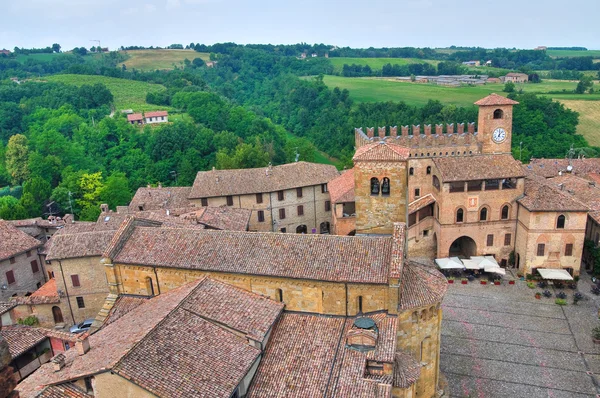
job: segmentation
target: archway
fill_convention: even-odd
[[[465,258],[477,255],[477,249],[475,241],[471,238],[467,236],[462,236],[455,240],[451,245],[449,250],[449,254],[451,257],[456,256]]]
[[[54,306],[53,305],[52,310],[54,321],[55,324],[64,323],[64,322],[61,309],[57,306]]]
[[[300,225],[296,227],[296,233],[301,234],[306,234],[307,232],[307,226],[305,225]]]

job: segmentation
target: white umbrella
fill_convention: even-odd
[[[458,257],[450,257],[452,258],[447,258],[435,259],[436,264],[437,264],[440,269],[464,269],[464,265]]]
[[[500,267],[490,267],[483,270],[486,272],[495,273],[497,274],[506,275],[506,270]]]
[[[558,280],[573,280],[573,277],[566,270],[562,269],[549,269],[539,268],[537,269],[543,279]]]
[[[479,270],[483,268],[480,264],[480,262],[472,259],[463,259],[462,261],[465,266],[466,269],[473,270]]]

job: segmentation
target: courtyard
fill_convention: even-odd
[[[559,398],[596,397],[600,390],[600,345],[593,344],[591,330],[598,325],[598,297],[591,294],[589,278],[586,274],[579,283],[579,290],[586,298],[573,306],[573,289],[560,289],[568,295],[566,307],[555,304],[555,297],[536,299],[534,293],[545,289],[529,288],[524,280],[511,285],[505,280],[501,286],[483,285],[476,282],[450,284],[443,302],[441,369],[447,380],[450,397],[546,397]],[[549,287],[550,291],[554,294],[559,290]]]

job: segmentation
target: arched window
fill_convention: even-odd
[[[414,169],[415,168],[411,167],[409,169],[409,175],[412,175],[410,176],[414,175]]]
[[[381,190],[382,195],[386,196],[390,195],[390,182],[389,178],[385,177],[382,179],[382,183]]]
[[[435,175],[433,175],[432,179],[432,183],[434,187],[438,190],[440,189],[440,183],[439,178]]]
[[[560,229],[564,229],[565,227],[565,217],[564,215],[560,215],[557,219],[557,221],[556,228]]]
[[[456,222],[458,223],[462,223],[464,219],[464,212],[462,208],[459,208],[456,213]]]
[[[426,174],[429,175],[431,174],[431,166],[427,166],[426,170]]]
[[[371,195],[379,195],[380,186],[379,181],[376,177],[372,177],[370,181],[371,185]]]
[[[501,219],[503,220],[507,220],[509,217],[509,207],[510,206],[506,205],[502,207],[501,214]]]
[[[54,321],[55,324],[64,323],[64,322],[61,310],[58,306],[54,306],[53,305],[52,310]]]
[[[503,117],[503,111],[501,109],[497,109],[494,111],[493,118],[496,119],[502,119]]]
[[[483,207],[480,211],[480,221],[487,221],[488,217],[488,211],[486,207]]]

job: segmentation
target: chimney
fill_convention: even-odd
[[[65,358],[64,354],[60,353],[51,359],[51,360],[54,372],[57,372],[61,370],[65,365]]]
[[[393,223],[392,244],[391,262],[390,271],[390,278],[397,279],[401,277],[405,254],[406,249],[405,246],[406,224],[399,222]]]
[[[151,188],[151,185],[149,184],[147,184],[147,188]]]
[[[85,355],[90,349],[89,338],[89,333],[87,332],[83,335],[76,341],[75,346],[75,347],[79,356]]]
[[[102,213],[104,213],[108,212],[109,209],[107,204],[101,204],[100,207]]]
[[[565,184],[561,183],[559,184],[558,185],[558,186],[561,191],[564,190],[564,185]]]
[[[216,176],[215,179],[216,183],[219,183],[220,179],[219,176]]]
[[[594,181],[589,181],[588,183],[590,188],[595,187],[595,185],[596,185]]]

